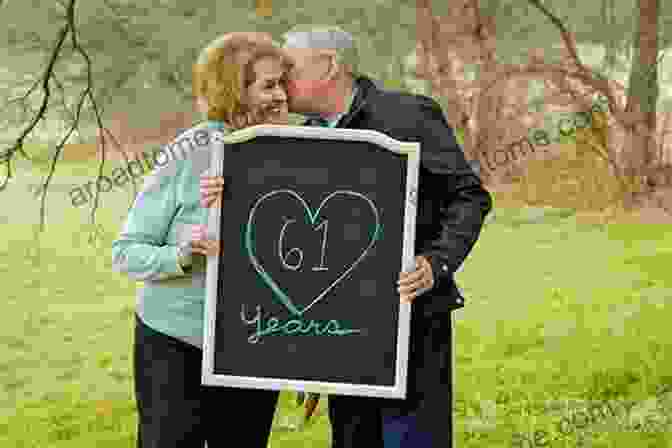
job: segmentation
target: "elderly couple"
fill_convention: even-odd
[[[337,27],[297,27],[285,34],[282,48],[265,33],[229,33],[205,48],[194,69],[194,93],[208,120],[184,132],[194,132],[203,126],[230,131],[261,123],[286,124],[289,111],[309,117],[305,125],[376,130],[398,140],[421,142],[422,154],[419,181],[415,271],[400,275],[397,284],[401,302],[412,302],[407,399],[392,399],[330,395],[329,408],[333,448],[448,448],[452,437],[451,410],[451,311],[463,306],[463,299],[452,277],[474,245],[493,202],[468,164],[438,104],[428,97],[380,89],[372,80],[356,71],[356,48],[352,36]],[[112,249],[114,269],[144,283],[138,294],[134,346],[134,375],[138,415],[138,448],[201,448],[206,441],[209,448],[230,447],[266,448],[279,392],[201,385],[202,340],[204,315],[206,256],[217,254],[218,242],[206,239],[207,207],[227,207],[221,200],[224,180],[209,175],[210,148],[206,146],[154,170],[147,178]]]

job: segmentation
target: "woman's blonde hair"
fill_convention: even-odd
[[[204,100],[207,104],[207,119],[212,120],[222,121],[235,129],[239,129],[254,124],[257,118],[256,113],[247,106],[246,91],[247,87],[255,81],[255,74],[253,68],[255,61],[265,57],[278,57],[283,64],[286,74],[291,67],[291,63],[279,46],[265,33],[229,33],[215,41],[203,51],[193,70],[193,94],[195,98]]]

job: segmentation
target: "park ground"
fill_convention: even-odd
[[[668,223],[628,220],[600,224],[568,208],[527,207],[495,192],[495,207],[474,250],[456,276],[467,302],[455,315],[455,398],[456,447],[567,447],[672,448],[672,383],[672,344],[669,331],[669,300],[672,296],[672,232]],[[24,165],[1,196],[0,289],[3,304],[0,324],[0,446],[19,448],[134,448],[136,416],[133,392],[131,347],[136,283],[111,270],[110,243],[116,238],[133,196],[131,185],[102,194],[97,220],[99,236],[92,247],[87,241],[89,204],[76,208],[71,205],[67,191],[92,179],[96,172],[95,163],[60,164],[49,196],[45,232],[36,232],[41,201],[31,192],[46,172]],[[282,392],[270,443],[270,447],[328,447],[331,438],[325,402],[320,403],[314,420],[302,429],[292,427],[301,412],[293,406],[294,394]],[[594,402],[624,404],[628,411],[584,422],[577,418],[581,409]]]

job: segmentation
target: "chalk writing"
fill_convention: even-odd
[[[287,252],[286,256],[282,256],[282,243],[284,235],[287,225],[291,223],[297,221],[292,219],[286,221],[281,230],[279,239],[278,244],[278,254],[282,262],[284,268],[289,269],[295,271],[299,269],[301,265],[303,258],[303,251],[298,248],[294,248]],[[297,264],[292,266],[287,263],[287,258],[293,251],[297,251],[299,256],[299,260]]]
[[[279,257],[282,261],[283,267],[295,271],[300,268],[303,258],[303,251],[298,248],[293,248],[283,256],[282,253],[282,242],[287,225],[296,221],[295,219],[286,219],[286,221],[281,230],[278,245],[278,253]],[[317,230],[324,226],[321,259],[320,266],[316,266],[311,269],[314,271],[325,271],[329,269],[324,264],[325,253],[326,249],[327,229],[328,222],[327,219],[314,229]],[[299,260],[296,265],[289,265],[286,260],[293,251],[297,251],[299,256]]]
[[[372,201],[364,195],[353,191],[339,190],[328,195],[322,202],[316,211],[312,210],[301,196],[292,190],[276,190],[268,193],[257,200],[250,212],[248,219],[245,238],[248,255],[253,266],[262,279],[272,290],[275,298],[293,314],[300,317],[306,311],[321,300],[324,296],[348,275],[362,260],[368,253],[378,239],[378,234],[380,227],[379,213]],[[254,218],[256,212],[261,203],[269,198],[279,194],[289,194],[301,202],[311,224],[315,224],[317,217],[325,203],[337,195],[349,195],[365,200],[372,210],[375,216],[376,228],[368,245],[354,262],[335,280],[307,305],[302,309],[296,306],[291,299],[277,284],[261,265],[255,254],[255,248],[252,239]],[[284,267],[294,271],[298,270],[303,259],[303,253],[299,248],[294,248],[287,252],[286,256],[282,256],[282,241],[287,225],[296,220],[285,218],[286,221],[281,230],[278,245],[278,252]],[[327,220],[317,226],[316,230],[324,226],[324,233],[322,247],[321,265],[312,270],[326,270],[324,263],[327,233]],[[299,254],[299,262],[295,265],[288,264],[286,259],[294,250]]]
[[[248,337],[248,342],[252,344],[258,343],[262,336],[278,333],[286,336],[291,335],[313,335],[320,336],[324,335],[335,336],[344,336],[355,333],[361,332],[361,330],[349,329],[343,329],[337,320],[322,321],[297,319],[291,319],[283,321],[275,317],[271,317],[266,320],[265,325],[262,316],[262,308],[258,305],[256,308],[256,316],[252,319],[248,319],[245,310],[245,305],[242,303],[241,314],[241,320],[247,325],[255,325],[255,332]]]
[[[316,271],[319,270],[325,270],[329,269],[324,265],[324,260],[326,247],[327,235],[327,228],[328,222],[329,221],[325,220],[316,228],[316,230],[323,226],[324,226],[324,234],[322,243],[322,247],[321,260],[320,266],[315,267],[311,268]]]

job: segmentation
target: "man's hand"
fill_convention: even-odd
[[[223,177],[209,176],[205,174],[201,176],[200,184],[201,204],[204,208],[210,208],[213,204],[218,207],[221,205],[221,199],[224,186],[224,181]]]
[[[397,283],[401,303],[411,303],[417,297],[434,287],[434,278],[431,265],[425,256],[415,256],[417,269],[409,273],[401,272],[400,277]]]

